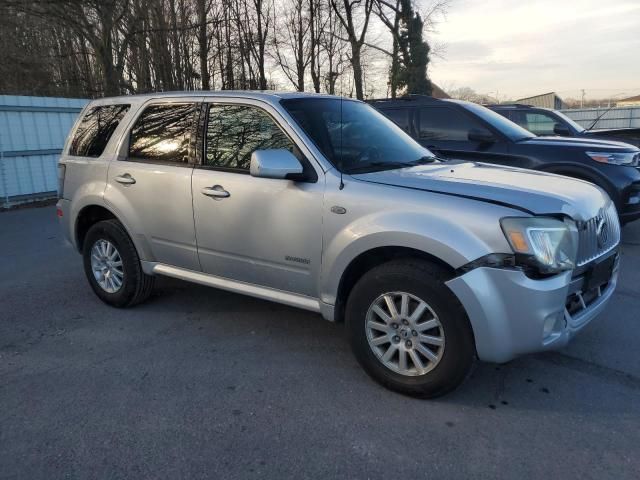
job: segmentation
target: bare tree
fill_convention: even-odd
[[[313,21],[305,7],[306,0],[292,0],[292,5],[283,13],[281,22],[274,22],[273,45],[273,53],[275,58],[286,77],[298,91],[305,91],[305,73],[312,59],[312,55],[310,35],[311,25]],[[291,63],[288,58],[293,59]]]
[[[351,49],[350,61],[353,73],[353,79],[357,99],[364,100],[362,61],[362,49],[364,45],[371,15],[374,4],[374,0],[330,0],[333,9],[345,30]]]

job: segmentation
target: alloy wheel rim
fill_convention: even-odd
[[[387,368],[401,375],[408,376],[419,376],[427,374],[437,366],[442,358],[445,346],[444,330],[437,315],[427,302],[407,292],[390,292],[381,295],[373,301],[367,312],[366,319],[366,333],[368,344],[379,361]]]
[[[110,241],[103,239],[99,239],[94,244],[91,250],[91,266],[94,277],[99,286],[107,293],[115,293],[121,289],[124,281],[124,273],[122,259],[116,247]]]

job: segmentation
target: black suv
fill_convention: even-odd
[[[640,147],[640,128],[595,129],[598,122],[610,109],[604,112],[586,129],[564,114],[556,110],[520,104],[487,105],[486,106],[538,136],[558,136],[582,138],[595,138],[601,140],[624,142]]]
[[[420,143],[441,158],[483,162],[544,171],[573,177],[589,181],[603,188],[615,203],[622,222],[624,223],[640,218],[640,149],[629,144],[591,139],[555,137],[537,137],[530,132],[495,112],[478,104],[454,100],[440,100],[424,96],[412,95],[398,99],[370,100],[371,104],[398,125]]]

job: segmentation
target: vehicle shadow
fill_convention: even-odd
[[[263,353],[260,366],[270,375],[280,375],[271,367],[291,362],[286,356],[291,355],[300,368],[287,373],[296,378],[296,387],[304,389],[304,381],[312,382],[314,390],[322,388],[337,394],[335,381],[353,394],[376,397],[376,401],[391,408],[424,408],[428,403],[387,391],[365,375],[353,357],[345,337],[343,325],[324,321],[319,315],[286,306],[171,279],[162,278],[159,282],[155,298],[141,309],[151,312],[188,312],[185,322],[195,322],[200,326],[195,333],[215,344],[233,344],[236,355],[249,355],[244,359],[236,356],[237,361],[254,361],[251,350],[258,347]],[[556,351],[523,357],[504,365],[477,363],[469,379],[456,391],[432,402],[493,411],[570,412],[576,415],[602,415],[605,407],[607,416],[629,413],[640,398],[640,379]]]

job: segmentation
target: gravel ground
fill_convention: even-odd
[[[502,366],[480,364],[459,391],[435,401],[420,401],[389,392],[370,380],[356,363],[344,339],[344,326],[323,321],[318,315],[172,279],[161,279],[150,302],[129,310],[115,310],[99,302],[84,279],[80,256],[62,240],[52,206],[0,213],[0,478],[42,479],[65,478],[400,478],[589,478],[636,479],[640,477],[640,223],[625,227],[621,284],[607,311],[562,351],[525,357]]]

